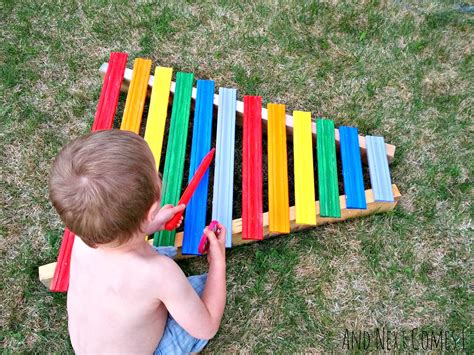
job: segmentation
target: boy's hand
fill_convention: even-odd
[[[170,204],[169,204],[162,206],[156,216],[156,222],[158,226],[157,230],[162,230],[165,228],[165,224],[174,217],[175,214],[181,212],[185,209],[185,205],[184,204],[176,206]],[[177,226],[177,228],[182,224],[183,218],[182,216]]]
[[[207,237],[209,242],[207,257],[210,267],[213,265],[225,265],[225,249],[226,231],[224,225],[218,224],[217,228],[221,230],[217,237],[214,232],[212,232],[207,226],[204,230],[204,233]]]

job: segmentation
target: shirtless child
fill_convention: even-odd
[[[70,279],[67,303],[70,339],[76,353],[187,353],[200,351],[218,331],[225,306],[226,292],[225,231],[223,226],[219,225],[221,232],[218,237],[208,229],[203,230],[209,239],[208,264],[209,274],[187,278],[179,267],[171,258],[161,255],[145,241],[144,236],[164,228],[165,223],[186,206],[167,205],[160,208],[161,183],[156,171],[154,159],[146,142],[134,133],[116,130],[108,130],[91,133],[72,142],[63,148],[54,161],[49,179],[50,199],[66,226],[78,236],[75,241],[71,260]]]

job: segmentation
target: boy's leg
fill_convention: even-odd
[[[187,332],[169,315],[162,338],[156,349],[154,354],[186,354],[194,352],[195,353],[200,352],[207,344],[209,340],[198,339],[193,337]],[[197,293],[201,296],[207,279],[207,273],[202,275],[196,275],[188,277],[188,279]]]
[[[177,248],[173,246],[162,246],[158,247],[152,246],[153,248],[158,254],[170,257],[170,258],[175,259],[177,254]]]

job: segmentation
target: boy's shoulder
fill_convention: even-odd
[[[143,267],[147,269],[148,276],[156,280],[157,278],[169,280],[175,277],[177,273],[182,273],[182,271],[177,263],[171,258],[175,256],[175,251],[173,252],[172,248],[159,248],[159,253],[155,248],[151,246],[147,251],[146,256],[145,255],[139,263],[143,263]]]
[[[130,284],[139,287],[141,283],[151,286],[155,285],[160,287],[177,273],[181,271],[179,267],[174,260],[167,256],[159,254],[152,246],[147,245],[142,248],[121,253],[111,252],[104,250],[98,250],[89,247],[79,239],[73,250],[73,257],[77,267],[81,269],[95,269],[96,275],[105,277],[113,273],[118,277],[124,277],[129,278]]]
[[[132,268],[135,274],[139,273],[150,278],[157,280],[161,278],[166,278],[176,270],[180,270],[179,267],[174,260],[167,256],[157,253],[155,249],[151,246],[147,249],[129,253],[126,258],[124,257],[123,261],[125,270],[129,267]]]
[[[168,272],[171,272],[176,269],[179,269],[179,267],[175,261],[169,256],[158,253],[154,248],[150,246],[150,248],[147,252],[141,259],[140,263],[142,263],[145,268],[154,275],[159,275],[166,276]]]

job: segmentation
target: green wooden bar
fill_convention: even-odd
[[[190,112],[191,98],[194,75],[191,73],[178,72],[176,75],[176,87],[173,102],[168,141],[163,176],[162,206],[168,204],[176,205],[179,201],[182,185],[188,128]],[[154,246],[174,246],[176,230],[170,231],[163,230],[154,234]]]
[[[320,206],[320,215],[323,217],[328,217],[341,218],[339,199],[338,182],[336,156],[335,133],[334,123],[332,120],[318,119],[316,123],[317,143],[318,177],[319,196]]]

